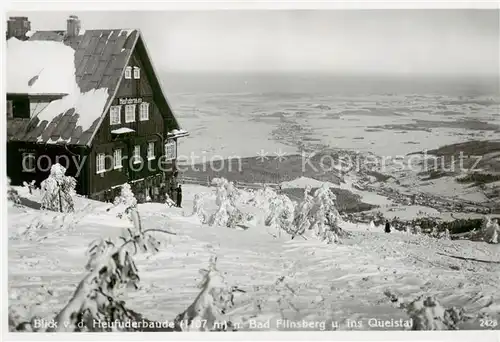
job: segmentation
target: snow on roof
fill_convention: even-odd
[[[122,29],[121,31],[120,29],[119,35],[120,35],[124,32],[128,33],[127,34],[127,38],[135,29]]]
[[[111,131],[112,134],[121,134],[135,132],[135,130],[134,130],[126,127],[122,127],[118,129],[116,129]]]
[[[7,69],[7,93],[40,94],[68,94],[74,92],[77,88],[75,73],[74,50],[61,42],[51,41],[21,41],[16,38],[12,38],[7,41],[7,55],[6,59]]]
[[[46,119],[49,123],[57,116],[64,113],[69,109],[73,108],[75,109],[75,113],[79,115],[76,125],[82,127],[82,131],[84,132],[90,128],[94,122],[96,120],[101,117],[107,100],[109,96],[107,88],[102,88],[98,89],[94,89],[82,94],[78,91],[66,96],[61,99],[50,102],[48,106],[43,109],[37,116],[40,120],[39,125]],[[43,137],[39,137],[38,141],[43,141]],[[60,142],[60,139],[52,143]]]

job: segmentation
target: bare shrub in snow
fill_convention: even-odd
[[[201,223],[206,223],[208,219],[208,216],[204,208],[204,195],[202,194],[196,194],[194,198],[193,205],[193,211],[192,215],[197,217],[200,219]]]
[[[403,304],[402,306],[413,321],[412,330],[458,330],[458,324],[463,321],[465,317],[463,309],[459,309],[454,307],[446,309],[433,297],[426,297],[422,296],[408,304]]]
[[[216,267],[217,257],[212,257],[209,264],[209,268],[200,270],[203,277],[202,281],[199,287],[201,290],[191,305],[183,312],[176,317],[175,324],[181,327],[182,331],[215,331],[227,325],[229,321],[226,315],[227,311],[235,305],[233,301],[235,288],[229,286],[221,273]]]
[[[57,163],[51,166],[50,176],[41,183],[42,199],[41,208],[43,209],[62,212],[74,212],[74,203],[73,199],[76,194],[75,190],[76,184],[75,178],[65,175],[67,169]]]
[[[8,202],[15,204],[20,204],[21,202],[18,192],[11,186],[11,181],[9,177],[7,179],[7,198]]]
[[[23,182],[23,186],[27,189],[28,189],[29,194],[32,195],[33,193],[34,188],[35,190],[35,180],[32,180],[32,181],[28,183],[29,182]]]

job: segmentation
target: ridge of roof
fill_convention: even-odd
[[[108,94],[102,112],[98,114],[89,128],[83,131],[82,127],[77,125],[80,114],[75,110],[77,103],[72,107],[63,109],[60,113],[56,112],[54,117],[49,121],[33,117],[33,123],[27,127],[25,132],[20,132],[21,127],[17,125],[13,128],[9,119],[6,128],[14,131],[9,134],[12,140],[56,144],[67,144],[85,146],[90,146],[93,138],[101,125],[109,106],[115,97],[124,75],[125,69],[131,57],[141,31],[137,29],[94,29],[85,30],[83,34],[73,37],[64,37],[64,31],[34,31],[28,41],[57,41],[74,48],[75,78],[82,94],[105,88]]]

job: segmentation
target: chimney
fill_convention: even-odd
[[[31,23],[27,17],[10,17],[7,22],[7,39],[14,37],[20,40],[26,40],[30,37],[26,37],[26,33],[31,30]]]
[[[66,36],[69,37],[74,37],[78,36],[81,28],[81,23],[77,15],[70,15],[68,19],[67,20],[67,29]]]

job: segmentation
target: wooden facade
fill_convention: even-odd
[[[174,175],[176,164],[175,158],[160,164],[165,158],[165,143],[174,141],[177,147],[176,137],[172,140],[167,139],[167,133],[179,128],[177,122],[162,91],[141,37],[136,40],[129,57],[122,67],[124,71],[129,67],[132,72],[132,78],[125,77],[126,73],[122,72],[106,112],[102,115],[89,145],[76,145],[44,143],[28,135],[22,138],[8,140],[7,153],[7,173],[13,185],[20,185],[25,181],[35,180],[38,186],[51,172],[46,166],[50,161],[51,165],[57,162],[68,168],[66,174],[77,178],[77,193],[99,200],[111,200],[120,192],[120,185],[129,182],[139,201],[144,201],[148,195],[152,200],[163,200],[165,194],[175,182]],[[8,119],[8,130],[29,131],[32,117],[47,104],[60,96],[52,94],[30,96],[19,94],[8,94],[6,98],[14,103],[14,116]],[[26,171],[23,167],[23,156],[27,153],[31,153],[39,163],[35,172]],[[135,119],[131,122],[125,122],[125,106],[130,103],[135,103]],[[110,113],[113,106],[121,106],[119,123],[111,123]],[[148,103],[148,120],[140,120],[140,103]],[[134,147],[140,146],[141,163],[133,163]],[[115,150],[121,150],[121,167],[115,167]],[[98,156],[104,154],[105,171],[98,170]],[[148,147],[154,143],[154,158],[148,158]],[[140,74],[139,78],[134,78],[134,68],[138,68]]]

